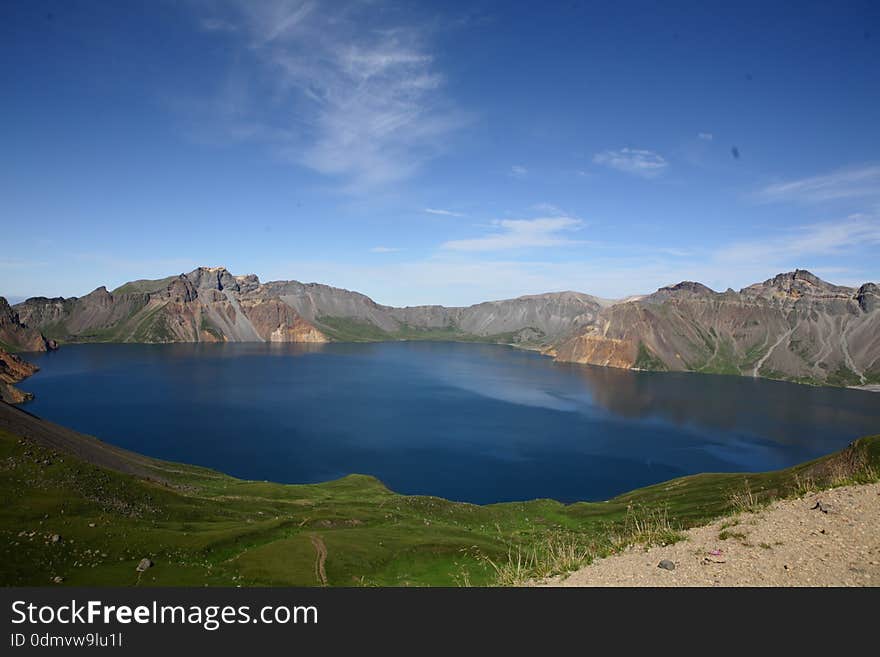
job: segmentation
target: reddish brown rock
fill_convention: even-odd
[[[0,297],[0,345],[4,345],[8,348],[17,351],[44,351],[58,347],[54,341],[47,341],[40,331],[22,323],[18,313],[10,306],[5,298]]]
[[[36,372],[38,368],[34,365],[13,354],[0,349],[0,400],[12,404],[24,402],[32,398],[31,394],[19,390],[13,385]]]
[[[313,325],[299,316],[294,309],[277,299],[246,301],[242,303],[242,308],[253,326],[262,339],[273,342],[323,343],[329,341],[327,337]]]
[[[567,362],[571,362],[627,369],[634,367],[638,353],[638,345],[630,340],[611,338],[596,334],[584,334],[571,339],[560,345],[555,351],[556,360]]]

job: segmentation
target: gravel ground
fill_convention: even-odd
[[[539,584],[554,586],[880,586],[880,483],[845,487],[806,495],[798,499],[780,501],[757,513],[747,513],[719,520],[707,526],[686,531],[687,540],[665,547],[633,548],[599,561],[566,577],[554,578]],[[671,561],[675,569],[669,570],[657,566],[663,560]],[[732,536],[725,539],[718,537],[724,529]],[[733,522],[738,524],[721,528]],[[819,501],[821,508],[814,508]]]

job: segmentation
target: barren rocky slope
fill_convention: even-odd
[[[45,351],[56,347],[54,341],[45,339],[39,330],[23,323],[20,319],[18,312],[10,306],[4,297],[0,297],[0,348],[9,351]]]
[[[686,531],[686,540],[667,546],[650,548],[634,547],[585,567],[568,576],[547,580],[545,584],[559,586],[880,586],[880,483],[844,487],[808,494],[800,498],[780,501],[757,513],[745,513]]]
[[[62,341],[151,342],[247,341],[304,342],[434,339],[485,341],[538,348],[560,361],[645,370],[702,372],[758,376],[829,385],[867,385],[880,383],[880,288],[869,282],[857,289],[832,285],[800,269],[740,290],[718,293],[698,283],[686,282],[661,289],[650,295],[616,303],[575,292],[549,293],[462,307],[424,306],[397,308],[380,305],[365,295],[320,284],[285,281],[261,283],[255,275],[234,276],[222,267],[201,267],[191,272],[163,279],[133,281],[111,292],[102,287],[81,298],[32,298],[14,307],[22,323]]]
[[[14,405],[33,398],[30,393],[22,392],[13,385],[28,377],[38,370],[36,366],[0,348],[0,401]]]
[[[559,343],[551,352],[561,361],[660,371],[691,371],[759,376],[833,385],[864,385],[880,381],[880,289],[870,282],[857,289],[832,285],[805,271],[798,270],[737,291],[718,293],[698,283],[686,282],[659,290],[650,296],[605,308],[585,331]]]
[[[136,281],[111,292],[102,286],[82,298],[31,298],[16,306],[22,321],[43,331],[48,335],[63,341],[155,342],[274,341],[281,342],[324,342],[327,338],[308,322],[304,322],[292,308],[275,298],[255,296],[249,293],[259,285],[254,276],[233,276],[223,268],[200,268],[190,273],[155,281]]]
[[[37,367],[10,352],[19,351],[44,351],[58,347],[54,340],[47,340],[40,331],[21,322],[18,313],[10,306],[5,298],[0,297],[0,400],[12,404],[17,404],[31,399],[32,395],[16,388],[15,384],[37,371]]]

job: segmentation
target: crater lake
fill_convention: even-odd
[[[58,352],[25,355],[42,369],[20,386],[37,396],[22,409],[122,447],[158,458],[207,466],[241,478],[292,483],[315,483],[354,473],[374,475],[394,491],[479,503],[548,498],[565,502],[606,499],[631,489],[698,472],[761,471],[786,467],[840,449],[855,438],[880,431],[880,394],[860,390],[814,387],[736,376],[639,372],[558,363],[537,353],[503,346],[465,343],[393,342],[389,343],[307,345],[252,343],[151,345],[105,344],[64,345]]]

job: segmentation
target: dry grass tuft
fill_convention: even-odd
[[[494,583],[499,586],[521,586],[534,580],[571,572],[591,563],[600,551],[595,545],[583,543],[581,535],[562,532],[556,532],[545,537],[540,542],[528,547],[516,546],[509,549],[505,559],[496,561],[484,555],[480,557],[495,572]]]
[[[728,491],[726,497],[729,507],[736,513],[756,513],[767,506],[771,500],[763,499],[751,489],[751,486],[748,480],[744,480],[743,486],[738,489],[732,489]]]
[[[646,546],[659,545],[671,545],[685,538],[679,528],[670,521],[668,509],[666,506],[660,507],[644,507],[630,504],[627,508],[622,534],[617,537],[616,543],[619,549],[634,544],[638,544]]]

